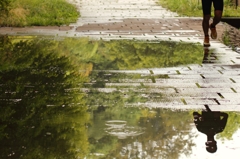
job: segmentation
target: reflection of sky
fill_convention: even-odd
[[[194,143],[196,143],[196,146],[192,148],[192,154],[189,156],[181,156],[179,159],[221,159],[228,159],[226,158],[233,159],[239,159],[240,149],[240,130],[239,130],[232,136],[232,140],[224,140],[224,142],[223,143],[220,139],[216,139],[218,148],[217,152],[213,154],[207,152],[205,148],[205,143],[207,139],[206,135],[199,132],[197,130],[194,126],[192,132],[199,135],[195,139]]]

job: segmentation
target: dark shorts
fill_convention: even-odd
[[[223,7],[224,3],[223,0],[202,0],[202,4],[203,14],[206,15],[210,15],[211,13],[211,8],[213,2],[214,10],[219,10],[223,11]]]

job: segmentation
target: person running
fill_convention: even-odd
[[[222,17],[223,8],[224,4],[223,0],[202,0],[202,2],[203,17],[202,26],[205,37],[204,38],[204,47],[208,47],[210,46],[209,39],[209,27],[211,32],[211,34],[210,35],[212,39],[216,39],[217,37],[216,25],[219,23]],[[214,14],[213,21],[210,25],[209,22],[211,15],[211,7],[213,3],[214,9]]]

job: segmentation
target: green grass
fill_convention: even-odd
[[[228,46],[230,45],[230,41],[229,32],[225,31],[222,39],[224,44]]]
[[[171,11],[176,12],[181,16],[187,16],[202,17],[202,9],[201,0],[159,0],[159,2],[158,3],[165,8],[169,9]],[[236,7],[231,4],[230,0],[224,0],[224,6],[223,17],[240,17],[240,5],[236,10]],[[213,7],[212,10],[213,11]],[[213,16],[213,12],[212,13]]]
[[[64,24],[67,25],[73,22],[76,22],[77,18],[80,16],[78,11],[77,11],[76,7],[69,3],[65,0],[14,0],[11,4],[9,14],[0,18],[0,25],[3,26],[51,26],[55,25],[59,26]]]

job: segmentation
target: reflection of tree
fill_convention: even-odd
[[[125,121],[134,127],[139,127],[144,128],[144,133],[138,136],[134,136],[119,140],[116,143],[116,138],[110,137],[103,133],[99,132],[99,128],[94,130],[94,126],[90,129],[91,143],[94,143],[94,147],[92,147],[91,152],[101,153],[105,155],[103,158],[147,158],[178,158],[182,154],[187,155],[191,153],[191,148],[194,144],[193,145],[192,139],[193,135],[189,134],[191,128],[190,124],[191,117],[188,112],[183,112],[179,111],[177,112],[160,109],[155,109],[151,110],[142,108],[122,108],[117,106],[115,107],[107,107],[98,112],[97,110],[93,111],[94,115],[94,125],[102,125],[98,127],[104,127],[105,121],[109,121],[116,119]],[[108,149],[97,145],[101,144],[101,141],[106,141],[105,145],[108,145]],[[99,133],[103,135],[99,136]],[[110,150],[109,147],[113,147]]]
[[[232,123],[231,124],[227,124],[224,131],[222,133],[218,134],[217,134],[216,138],[219,139],[223,140],[227,139],[228,140],[232,139],[232,135],[240,128],[240,114],[236,112],[228,112],[228,123]]]
[[[71,38],[66,38],[61,41],[54,41],[46,40],[51,43],[51,49],[44,48],[49,51],[54,50],[58,50],[58,54],[73,57],[71,62],[76,64],[80,61],[82,62],[81,69],[85,69],[89,72],[94,65],[94,69],[100,69],[104,70],[115,69],[130,69],[147,68],[164,67],[173,66],[196,63],[201,63],[202,53],[202,47],[198,45],[186,43],[177,43],[173,42],[163,41],[157,43],[153,42],[151,43],[147,42],[135,41],[124,40],[102,41],[91,41],[86,38],[77,39]],[[22,47],[20,48],[16,46],[15,50],[21,51]],[[37,49],[37,45],[35,45],[35,49]]]
[[[95,69],[99,70],[120,69],[136,69],[143,68],[164,67],[180,65],[196,63],[201,63],[202,53],[202,47],[198,45],[186,43],[179,43],[163,41],[156,43],[143,42],[139,41],[120,40],[106,41],[90,41],[86,38],[82,39],[71,39],[67,38],[63,40],[65,44],[57,46],[62,49],[59,50],[64,50],[65,54],[70,55],[74,54],[79,56],[81,61],[83,61],[86,63],[92,63]]]
[[[146,133],[141,136],[142,139],[142,144],[144,148],[145,146],[145,151],[152,156],[157,155],[158,157],[165,158],[177,158],[182,154],[189,155],[191,152],[191,148],[194,144],[193,145],[192,138],[194,136],[189,133],[191,126],[189,125],[190,117],[188,113],[189,112],[185,112],[177,111],[176,112],[168,110],[162,110],[156,109],[155,112],[155,118],[150,118],[148,117],[142,118],[140,123],[145,127],[146,127]],[[141,139],[138,139],[139,142]]]
[[[0,11],[1,17],[0,18],[0,22],[5,18],[3,17],[7,17],[7,15],[8,15],[11,2],[11,0],[1,0],[0,3]]]
[[[1,145],[0,149],[1,153],[0,158],[21,158],[56,158],[82,158],[86,155],[88,148],[87,134],[85,125],[89,122],[89,117],[86,111],[87,109],[85,102],[84,96],[78,89],[74,89],[86,80],[82,73],[78,71],[81,64],[76,65],[70,62],[71,58],[58,53],[55,46],[59,42],[52,42],[48,40],[43,40],[35,39],[20,41],[14,41],[5,36],[0,38],[0,48],[1,52],[0,63],[0,99],[0,117],[0,137]]]
[[[196,63],[201,63],[202,54],[201,47],[197,45],[185,43],[179,43],[163,41],[156,43],[146,43],[138,41],[129,41],[127,40],[119,41],[114,41],[104,42],[99,46],[101,46],[98,51],[98,57],[104,56],[105,60],[100,60],[95,63],[101,63],[101,65],[97,65],[95,69],[132,69],[145,68],[166,67],[180,65]]]
[[[105,131],[110,127],[106,126],[106,121],[110,121],[120,119],[124,121],[126,121],[126,125],[130,127],[136,127],[137,125],[137,120],[140,118],[141,114],[141,110],[137,108],[126,108],[122,106],[124,105],[116,105],[112,107],[107,107],[101,106],[96,108],[92,107],[92,122],[90,126],[89,127],[89,141],[91,146],[90,147],[90,152],[95,153],[99,153],[104,154],[104,159],[106,156],[106,154],[108,154],[113,151],[117,151],[118,154],[121,148],[119,144],[120,144],[121,140],[119,140],[115,137],[107,135]]]

